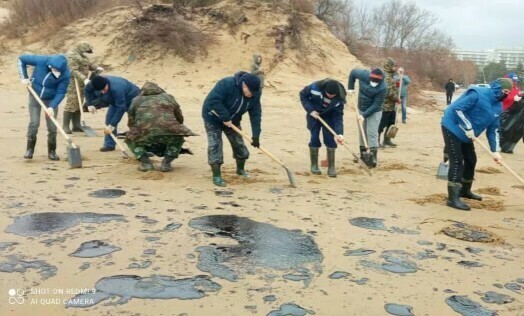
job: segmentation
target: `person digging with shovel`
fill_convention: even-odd
[[[395,83],[394,79],[397,69],[395,61],[388,56],[383,64],[383,67],[387,75],[386,78],[386,83],[388,88],[386,96],[384,101],[381,120],[378,131],[378,135],[379,143],[380,147],[398,147],[387,135],[387,131],[389,127],[395,124],[396,114],[396,110],[397,104],[400,104],[399,93],[398,89]],[[380,142],[381,134],[385,131],[386,131],[384,135],[384,140],[381,145]]]
[[[50,116],[57,117],[58,111],[58,107],[64,98],[70,82],[70,70],[68,69],[67,60],[64,55],[21,55],[18,59],[18,69],[21,81],[26,86],[31,85],[34,90],[47,107],[46,114],[46,122],[48,133],[47,139],[48,151],[48,159],[56,161],[60,159],[56,152],[57,142],[56,138],[57,134],[57,129],[49,117]],[[27,148],[23,158],[32,160],[37,140],[37,136],[40,123],[40,117],[42,108],[33,95],[30,94],[28,107],[30,119],[27,135]],[[27,65],[34,67],[31,77],[28,76]]]
[[[307,127],[310,132],[310,137],[309,148],[311,165],[310,169],[313,174],[320,175],[321,171],[318,165],[319,148],[321,147],[320,133],[322,130],[323,139],[327,149],[328,167],[328,177],[337,177],[335,165],[335,152],[338,144],[343,144],[344,140],[343,133],[344,125],[343,121],[344,107],[346,100],[346,92],[343,85],[339,82],[328,78],[323,80],[317,81],[305,87],[299,94],[302,105],[307,113],[306,117]],[[323,119],[335,132],[338,136],[334,137],[328,129],[319,121],[319,117]]]
[[[140,89],[135,85],[129,81],[123,78],[114,76],[94,76],[91,80],[85,87],[84,92],[88,106],[88,110],[93,114],[96,110],[94,104],[100,102],[99,99],[103,99],[102,103],[109,105],[105,119],[104,140],[103,147],[99,148],[101,152],[114,151],[116,144],[110,134],[117,135],[117,127],[124,114],[128,111],[134,98],[140,94]]]
[[[249,175],[245,170],[245,163],[249,156],[249,152],[244,143],[242,136],[230,127],[234,125],[241,130],[241,120],[243,115],[248,111],[250,119],[252,132],[252,141],[251,145],[257,148],[260,147],[259,139],[261,132],[261,106],[260,99],[262,93],[260,79],[255,75],[240,71],[233,76],[224,78],[219,81],[207,96],[202,107],[202,115],[208,140],[208,162],[211,167],[213,178],[213,183],[217,186],[225,187],[226,184],[221,175],[221,166],[223,163],[223,152],[222,133],[224,133],[230,142],[233,152],[233,156],[236,161],[236,174],[247,178]]]
[[[173,96],[167,93],[156,84],[151,82],[146,82],[142,88],[139,96],[133,99],[128,114],[128,121],[129,131],[126,135],[126,143],[140,163],[139,171],[149,171],[154,170],[154,166],[148,156],[148,149],[153,151],[154,154],[164,158],[161,164],[161,171],[164,172],[172,171],[171,162],[178,157],[181,152],[185,136],[198,136],[184,125],[184,118],[181,109],[179,105]]]
[[[494,160],[499,164],[502,160],[500,153],[499,137],[500,115],[502,111],[502,101],[507,97],[512,88],[512,81],[507,78],[501,78],[492,82],[489,88],[477,87],[468,89],[464,94],[446,108],[441,124],[447,153],[449,157],[448,186],[448,195],[447,206],[468,212],[471,208],[460,199],[462,197],[475,200],[482,200],[482,197],[471,192],[477,158],[474,144],[472,140],[486,130],[486,134]]]

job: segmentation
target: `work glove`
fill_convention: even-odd
[[[89,112],[93,114],[96,112],[96,107],[92,105],[90,105],[87,107],[88,111]]]
[[[364,118],[363,116],[359,114],[357,117],[358,120],[362,123],[363,123],[365,119]]]
[[[344,143],[344,139],[343,135],[339,134],[340,135],[335,136],[335,138],[334,138],[337,143],[341,145]]]
[[[399,75],[403,75],[404,73],[404,69],[401,67],[399,67],[397,71]]]
[[[84,85],[88,85],[90,83],[90,79],[88,78],[87,77],[84,81]]]
[[[447,163],[449,159],[449,154],[445,153],[444,152],[443,159],[444,163]]]
[[[230,128],[232,128],[233,124],[231,120],[230,121],[224,122],[222,123],[225,125]]]
[[[251,145],[256,148],[259,148],[260,146],[259,137],[252,137],[252,141]]]
[[[50,116],[54,117],[55,116],[55,112],[53,108],[52,107],[48,107],[46,110],[46,116],[48,117],[52,117]]]
[[[104,128],[104,134],[106,135],[110,135],[115,129],[115,127],[111,125],[108,125],[108,126]]]
[[[317,111],[314,111],[310,112],[310,115],[316,119],[318,120],[319,116],[319,113]]]
[[[473,139],[475,138],[475,135],[473,129],[468,129],[470,130],[465,130],[465,134],[468,138]]]
[[[26,78],[22,79],[21,78],[21,83],[27,86],[28,85],[32,84],[31,83],[30,79]]]
[[[496,163],[500,165],[502,161],[502,158],[499,152],[494,152],[492,153],[493,159]]]
[[[348,89],[347,91],[347,95],[350,96],[355,94],[356,93],[354,89]]]
[[[104,70],[105,69],[101,67],[97,67],[95,71],[98,72],[103,72]]]
[[[514,100],[515,102],[519,102],[522,98],[522,96],[516,95],[515,94]]]

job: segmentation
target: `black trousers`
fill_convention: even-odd
[[[387,130],[390,126],[395,124],[396,112],[397,111],[383,111],[382,114],[381,121],[380,123],[378,133],[379,131],[379,135],[385,130]]]
[[[449,163],[448,182],[462,182],[463,180],[470,181],[474,180],[474,175],[477,158],[474,145],[473,143],[465,143],[443,126],[442,127],[442,131],[444,138],[446,150],[449,157]]]
[[[447,105],[449,105],[451,103],[452,99],[453,93],[446,92],[448,93],[446,93],[446,97]]]

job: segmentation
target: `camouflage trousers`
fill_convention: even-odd
[[[224,133],[228,139],[231,145],[234,159],[237,160],[247,160],[249,157],[249,151],[245,145],[242,137],[230,128],[223,125],[216,125],[206,122],[205,123],[205,127],[208,140],[208,164],[223,164],[223,148],[222,133]],[[238,128],[241,128],[239,124]]]
[[[64,109],[65,112],[76,112],[80,110],[80,108],[77,94],[76,89],[74,82],[74,78],[73,80],[72,78],[68,89],[66,95],[66,103]],[[83,91],[84,89],[84,85],[79,83],[79,87],[82,103],[84,99],[84,95]]]
[[[170,156],[176,158],[179,156],[182,146],[185,141],[183,136],[163,135],[165,136],[160,136],[152,137],[142,141],[136,142],[132,142],[126,139],[126,144],[135,156],[137,160],[148,152],[151,152],[157,156],[163,157],[164,156]]]

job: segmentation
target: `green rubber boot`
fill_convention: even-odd
[[[221,165],[219,164],[210,164],[213,176],[213,182],[216,186],[225,187],[226,185],[225,181],[222,179],[221,174]]]
[[[319,148],[315,147],[309,147],[310,151],[310,157],[311,165],[310,170],[312,174],[319,175],[321,174],[321,170],[319,168],[318,164],[318,160]]]
[[[246,160],[236,160],[237,169],[236,171],[237,175],[240,175],[244,177],[245,178],[250,178],[250,176],[245,170],[245,164]]]
[[[329,177],[337,177],[337,174],[335,166],[335,154],[336,148],[331,148],[327,147],[328,165],[328,172],[327,172]]]
[[[138,160],[140,161],[140,165],[138,169],[138,170],[143,172],[152,171],[154,170],[154,165],[146,154],[143,154]]]

